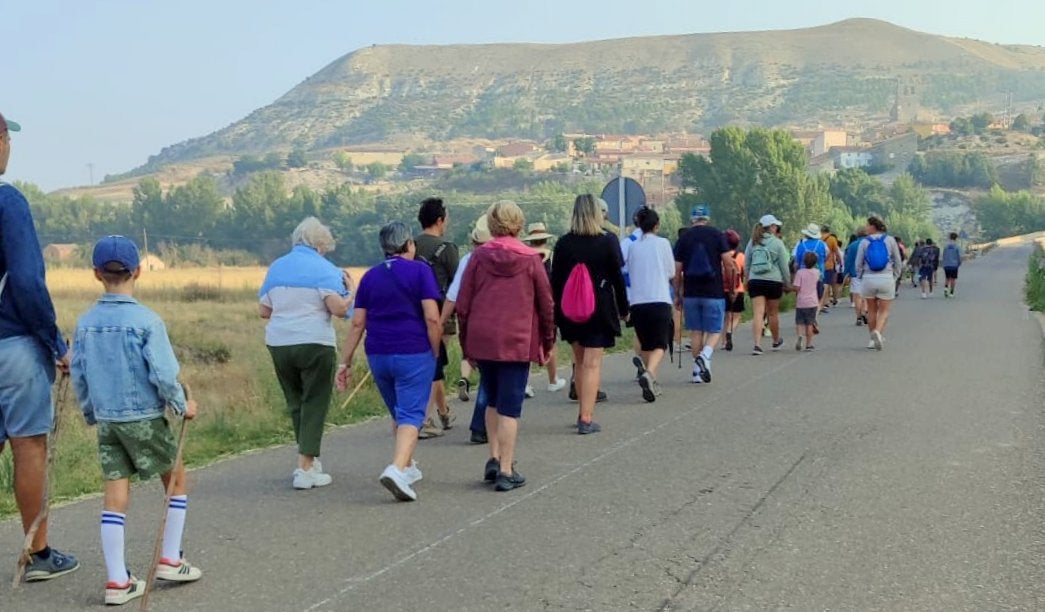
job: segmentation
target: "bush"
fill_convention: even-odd
[[[215,286],[198,283],[190,283],[182,289],[180,297],[181,301],[187,302],[210,301],[221,301],[222,297],[221,290]]]
[[[1030,258],[1025,287],[1026,301],[1031,309],[1040,312],[1045,312],[1045,252],[1040,247],[1034,251]]]

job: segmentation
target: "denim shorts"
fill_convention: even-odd
[[[437,358],[430,352],[414,354],[390,355],[376,354],[366,356],[376,385],[381,396],[397,426],[414,426],[420,429],[425,419]]]
[[[721,333],[724,325],[725,307],[725,298],[685,297],[683,302],[684,325],[687,330],[714,334]]]
[[[526,362],[479,361],[481,393],[485,393],[488,403],[488,407],[494,407],[499,415],[514,418],[520,418],[525,394],[525,389],[528,382],[530,365]]]
[[[55,364],[41,344],[34,338],[28,335],[0,339],[0,444],[10,438],[25,438],[47,434],[52,426],[53,414],[52,389],[55,373]]]

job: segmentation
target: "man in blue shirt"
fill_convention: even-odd
[[[41,510],[46,493],[47,447],[54,411],[51,392],[57,368],[67,374],[69,365],[69,352],[56,323],[54,308],[45,283],[44,264],[28,203],[22,194],[13,186],[0,182],[0,453],[9,439],[13,452],[15,497],[26,533]],[[47,580],[77,570],[80,564],[74,557],[60,553],[47,545],[47,523],[42,521],[31,543],[31,556],[25,575],[27,581]],[[21,126],[0,116],[0,175],[5,174],[11,150],[10,133],[19,131]]]

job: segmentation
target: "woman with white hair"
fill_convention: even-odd
[[[395,439],[392,463],[386,467],[378,480],[400,501],[416,501],[417,494],[413,486],[423,478],[413,457],[425,418],[442,339],[442,326],[437,302],[443,298],[431,266],[415,259],[417,249],[409,228],[401,222],[392,222],[381,228],[379,238],[386,259],[365,273],[359,284],[352,323],[336,378],[337,390],[344,391],[351,383],[351,366],[354,355],[364,335],[366,357],[377,388],[393,420]]]
[[[336,247],[330,230],[314,217],[308,217],[292,232],[292,251],[271,263],[260,291],[259,314],[268,321],[265,339],[292,421],[299,452],[297,467],[293,473],[293,488],[306,489],[329,485],[332,479],[325,473],[319,460],[323,430],[330,402],[336,360],[336,336],[330,317],[344,317],[350,308],[351,276],[323,257]]]

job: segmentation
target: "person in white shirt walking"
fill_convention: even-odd
[[[675,262],[671,245],[668,240],[657,235],[660,225],[659,216],[656,211],[644,207],[636,214],[636,223],[642,235],[630,244],[625,262],[630,274],[630,320],[635,329],[641,353],[632,360],[640,374],[638,381],[645,401],[652,403],[661,392],[657,378],[657,370],[670,343],[673,316],[670,283],[675,274]]]

